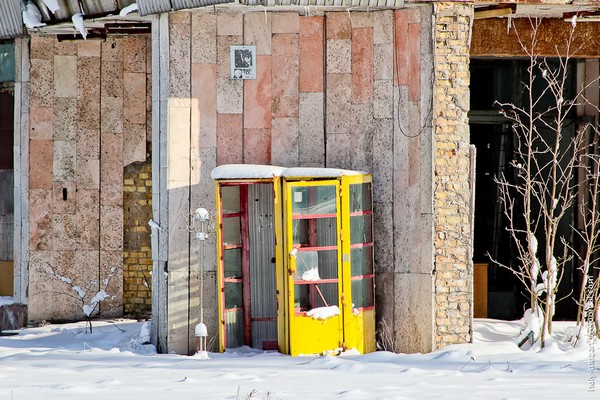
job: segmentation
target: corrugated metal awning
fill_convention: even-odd
[[[0,39],[12,38],[22,36],[24,29],[22,19],[21,0],[2,0],[2,4],[0,6]]]
[[[235,0],[137,0],[140,15],[144,16],[172,11],[202,7],[219,4],[230,3],[235,2]]]

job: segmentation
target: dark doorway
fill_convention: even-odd
[[[528,307],[529,295],[521,283],[509,269],[501,266],[517,267],[518,259],[513,239],[506,230],[507,223],[500,200],[500,192],[494,178],[502,174],[510,180],[516,180],[516,173],[511,162],[517,158],[515,151],[517,140],[509,121],[500,114],[498,102],[509,103],[519,106],[527,103],[529,93],[521,83],[527,80],[529,60],[521,59],[471,59],[471,110],[469,115],[470,121],[471,143],[477,147],[474,243],[474,263],[487,265],[488,317],[502,319],[517,319],[522,317],[524,309]],[[576,277],[576,269],[573,261],[565,266],[564,273],[557,298],[567,297],[557,305],[555,319],[575,318],[574,290]],[[560,227],[560,235],[572,244],[574,238],[570,226],[575,222],[573,209],[571,210]],[[533,86],[533,97],[540,96],[539,109],[547,109],[551,99],[541,95],[546,87],[538,84]],[[571,94],[575,79],[575,63],[568,66],[570,80],[567,84],[567,96]],[[574,115],[564,128],[567,137],[575,132],[576,119]]]

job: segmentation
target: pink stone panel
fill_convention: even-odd
[[[216,63],[216,40],[217,36],[216,31],[216,14],[212,13],[200,13],[196,12],[191,14],[191,33],[192,37],[191,48],[191,63],[197,63],[212,64]],[[151,60],[150,56],[147,60]],[[149,61],[148,65],[152,65]]]
[[[102,133],[101,138],[101,157],[102,161],[119,161],[123,159],[123,135],[118,134],[106,133]]]
[[[215,64],[192,64],[192,108],[192,129],[199,129],[199,142],[198,144],[200,148],[216,147],[217,118],[216,103],[217,99],[216,72],[217,68]]]
[[[125,72],[131,72],[146,73],[146,57],[147,51],[146,46],[147,44],[145,36],[128,36],[123,39],[123,68]]]
[[[121,316],[123,312],[123,253],[120,251],[112,251],[102,250],[100,253],[100,277],[101,281],[107,280],[108,284],[105,290],[111,296],[100,303],[98,311],[102,317],[114,317]]]
[[[119,206],[123,205],[123,161],[103,161],[100,166],[100,178],[101,182],[100,197],[101,205]]]
[[[316,17],[302,17],[300,20],[300,35],[299,40],[300,54],[299,69],[300,67],[299,78],[299,92],[322,92],[324,87],[324,63],[323,59],[324,43],[324,17],[318,16]]]
[[[230,56],[231,52],[230,47],[236,45],[241,45],[243,41],[243,36],[218,36],[217,39],[217,77],[230,79],[231,75],[231,69]]]
[[[123,66],[121,62],[115,61],[102,61],[101,84],[101,92],[102,96],[122,97],[124,94],[124,87]]]
[[[352,12],[350,17],[351,21],[352,28],[374,28],[374,12],[366,11],[368,12]],[[353,32],[352,35],[354,36],[356,32]]]
[[[351,39],[351,23],[350,18],[348,12],[343,11],[341,12],[330,12],[326,14],[326,23],[327,31],[326,35],[327,39]]]
[[[55,55],[77,55],[77,41],[55,41],[54,46],[55,51]]]
[[[170,76],[169,83],[170,96],[178,98],[190,98],[190,75],[191,53],[190,44],[191,28],[191,24],[171,24],[169,35],[169,72]]]
[[[31,189],[29,192],[29,210],[30,250],[51,250],[53,245],[52,222],[52,191],[49,189]]]
[[[54,140],[53,161],[53,180],[58,181],[71,181],[75,179],[76,171],[76,142],[71,140],[67,141],[62,141]]]
[[[243,154],[242,145],[243,141],[242,134],[242,114],[217,114],[217,165],[220,165],[234,163],[243,163]]]
[[[100,206],[100,250],[123,250],[123,210],[122,206]]]
[[[144,73],[126,73],[124,75],[124,106],[123,113],[125,122],[130,123],[145,124],[146,122],[146,74]]]
[[[59,98],[70,97],[77,97],[77,81],[73,77],[77,75],[77,56],[60,56],[58,55],[54,57],[54,96]]]
[[[253,164],[263,164],[267,165],[271,164],[271,129],[244,129],[244,163]]]
[[[30,140],[30,169],[29,173],[30,178],[29,185],[30,189],[52,189],[53,157],[53,142],[49,140]]]
[[[101,54],[103,62],[106,61],[113,61],[122,62],[123,58],[123,42],[122,38],[118,37],[112,37],[108,36],[105,40],[100,42],[101,44]]]
[[[353,31],[352,54],[352,102],[358,104],[362,104],[370,102],[373,96],[373,72],[374,68],[373,59],[373,28],[355,28]]]
[[[77,132],[76,154],[78,159],[94,159],[98,160],[100,157],[99,153],[100,149],[100,134],[99,130],[91,129],[84,129],[80,128]]]
[[[30,140],[50,140],[53,138],[54,128],[54,108],[34,107],[30,107]]]
[[[272,100],[271,81],[272,77],[271,60],[271,56],[257,56],[257,61],[256,80],[244,80],[244,128],[271,128],[271,104]]]
[[[53,106],[54,96],[54,71],[53,60],[30,59],[30,107],[40,107],[49,108]]]
[[[54,114],[52,119],[54,123],[54,140],[75,140],[77,136],[77,98],[68,97],[66,98],[55,98],[54,103]]]
[[[352,81],[351,74],[329,74],[327,80],[326,113],[326,131],[329,133],[348,133],[350,129],[351,111],[348,106],[351,102],[351,87]]]
[[[352,41],[347,39],[333,39],[327,40],[326,59],[326,70],[328,74],[339,74],[346,73],[350,74],[352,70]]]
[[[243,35],[243,13],[235,12],[230,13],[224,12],[226,13],[217,13],[217,34],[220,36],[239,36]]]
[[[31,36],[30,47],[30,55],[31,59],[39,59],[52,60],[54,56],[54,49],[55,41],[53,36],[39,35],[35,34]]]
[[[186,10],[182,10],[184,11],[179,11],[170,13],[169,16],[169,23],[172,24],[190,24],[191,18],[191,13]]]
[[[77,194],[75,182],[70,181],[68,182],[54,182],[53,189],[53,213],[65,214],[68,213],[75,213],[76,207],[76,202]]]
[[[296,12],[286,12],[284,13],[272,13],[271,28],[273,34],[282,33],[298,33],[300,29],[299,16]]]
[[[99,57],[101,53],[101,41],[77,41],[77,55],[80,57]]]
[[[125,123],[125,130],[123,134],[123,151],[122,164],[126,166],[134,162],[142,162],[146,161],[146,126],[141,124],[133,124]],[[122,161],[118,160],[112,160],[115,161]]]
[[[374,43],[379,44],[389,44],[393,43],[394,37],[393,26],[394,28],[394,15],[392,10],[376,11],[375,13],[374,20]]]
[[[93,210],[95,211],[89,211],[98,214],[99,210],[99,202],[100,197],[98,189],[87,189],[77,188],[77,197],[76,202],[78,210],[82,210],[86,209]]]
[[[53,236],[54,234],[53,247],[54,250],[74,250],[78,248],[78,230],[76,220],[76,216],[73,214],[53,214]]]
[[[273,121],[271,135],[271,160],[274,165],[278,165],[286,167],[293,167],[298,166],[299,160],[299,134],[298,130],[299,124],[298,118],[274,118]]]
[[[76,163],[77,163],[76,177],[76,181],[78,188],[85,189],[98,189],[100,185],[100,164],[99,160],[94,160],[78,159]]]
[[[409,90],[409,99],[412,101],[420,101],[420,67],[421,69],[420,60],[420,23],[409,24],[409,46],[408,51],[409,57],[408,66],[409,74],[408,78]]]
[[[100,129],[100,89],[101,85],[100,76],[100,59],[97,57],[79,57],[77,69],[78,91],[78,125],[87,129]]]
[[[272,14],[270,13],[266,14],[262,12],[255,12],[253,13],[246,13],[244,16],[244,44],[249,45],[256,45],[256,55],[271,55],[271,30]]]
[[[275,34],[272,39],[272,64],[278,68],[272,68],[272,117],[298,117],[299,89],[299,57],[298,34]]]
[[[101,108],[100,112],[101,122],[101,132],[114,132],[123,133],[123,97],[115,97],[103,96],[101,100]]]
[[[326,151],[326,166],[333,168],[352,169],[352,162],[354,149],[356,144],[352,139],[352,135],[344,133],[328,134],[327,136]]]
[[[394,69],[395,73],[394,80],[395,85],[404,85],[408,84],[408,75],[409,71],[408,66],[408,52],[409,42],[408,44],[409,35],[408,18],[405,10],[395,10],[394,14],[395,20],[395,40],[396,44],[395,53],[395,64]]]

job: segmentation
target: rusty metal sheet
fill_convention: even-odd
[[[528,18],[513,18],[510,23],[508,18],[492,18],[473,21],[472,40],[470,52],[471,57],[513,57],[526,56],[525,48],[531,48],[531,36],[534,30],[535,21]],[[543,19],[537,28],[535,53],[541,56],[557,57],[565,55],[572,25],[571,23],[561,18]],[[575,58],[600,58],[600,48],[597,44],[597,39],[600,35],[600,23],[581,22],[576,24],[571,49]]]

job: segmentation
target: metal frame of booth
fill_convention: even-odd
[[[370,174],[347,170],[320,168],[288,168],[246,165],[225,165],[214,169],[212,175],[216,182],[217,210],[217,260],[220,351],[245,345],[258,349],[275,350],[291,355],[320,353],[340,348],[353,348],[362,353],[375,351],[375,322],[372,211],[372,178]]]

